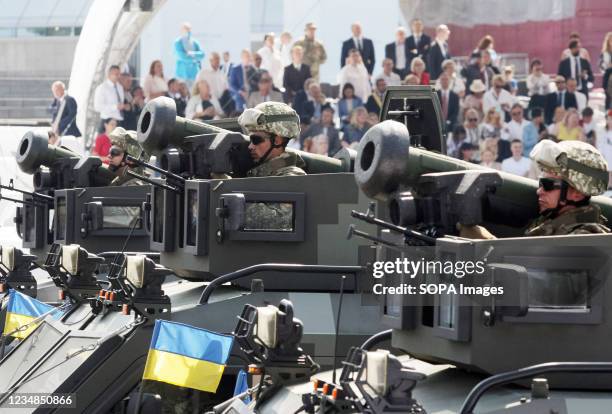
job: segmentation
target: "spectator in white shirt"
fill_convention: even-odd
[[[129,105],[124,103],[124,93],[122,85],[119,84],[120,70],[119,65],[112,65],[108,70],[106,80],[96,88],[94,95],[94,110],[99,113],[101,119],[106,119],[113,118],[120,121],[123,120],[122,111],[128,109]]]
[[[274,47],[275,36],[274,33],[267,33],[264,37],[264,44],[256,53],[260,56],[262,60],[260,68],[269,72],[272,77],[274,84],[278,89],[282,87],[283,70],[282,72],[283,67],[281,61],[280,53]]]
[[[280,54],[281,64],[283,68],[291,64],[292,62],[292,57],[291,53],[292,47],[292,35],[288,32],[283,32],[280,36],[280,44],[278,48],[279,54]]]
[[[167,83],[164,77],[163,70],[163,63],[159,60],[154,60],[150,66],[149,73],[145,77],[143,83],[143,90],[147,101],[151,100],[157,97],[167,95],[168,90]]]
[[[209,86],[207,82],[201,79],[194,87],[192,96],[188,102],[185,111],[186,118],[202,121],[217,119],[223,115],[222,109],[217,99],[211,95]]]
[[[495,75],[493,78],[493,87],[486,92],[483,97],[483,110],[486,114],[490,108],[494,108],[502,114],[508,113],[515,102],[515,98],[511,93],[504,89],[505,81],[502,75]]]
[[[227,78],[220,67],[221,58],[218,52],[212,52],[209,60],[210,64],[210,68],[202,69],[197,76],[196,81],[205,80],[208,84],[210,88],[212,96],[219,100],[223,94],[228,88]]]
[[[520,140],[516,139],[511,142],[511,150],[512,156],[502,161],[501,170],[505,172],[510,173],[524,177],[528,177],[530,173],[531,169],[531,162],[529,158],[523,156],[523,145]]]
[[[543,66],[541,60],[535,59],[531,62],[530,69],[530,73],[527,78],[526,82],[529,96],[540,95],[544,96],[551,92],[550,88],[550,84],[551,80],[549,76],[545,74],[542,70]]]
[[[572,78],[568,78],[566,82],[567,93],[572,93],[575,95],[577,106],[577,110],[581,113],[587,106],[587,98],[585,94],[577,90],[577,80]]]
[[[401,79],[399,75],[393,71],[393,61],[389,58],[387,58],[382,61],[383,73],[378,77],[385,80],[387,86],[397,86],[401,85]]]
[[[507,141],[511,142],[515,140],[519,140],[522,142],[524,128],[530,123],[523,118],[523,109],[521,105],[515,102],[511,109],[511,121],[505,124],[501,132],[501,138]]]
[[[368,71],[362,61],[360,53],[357,49],[351,49],[348,56],[346,65],[341,70],[339,74],[338,79],[340,86],[339,90],[343,90],[343,84],[350,83],[354,86],[355,96],[359,97],[364,102],[366,102],[371,93],[371,88]]]

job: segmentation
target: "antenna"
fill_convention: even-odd
[[[346,279],[346,275],[342,275],[340,287],[340,295],[339,299],[338,312],[336,320],[335,332],[334,343],[333,370],[333,374],[332,383],[335,384],[336,382],[337,358],[337,346],[340,320],[342,307],[344,291],[344,283]]]

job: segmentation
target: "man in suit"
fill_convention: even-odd
[[[423,33],[424,26],[421,20],[417,18],[412,21],[411,26],[412,35],[407,38],[407,44],[409,53],[409,57],[411,61],[414,57],[419,57],[425,61],[427,61],[427,55],[431,42],[431,38],[427,35]],[[410,67],[410,61],[407,66]]]
[[[409,48],[407,42],[405,28],[399,27],[396,31],[396,39],[394,42],[390,43],[385,46],[385,57],[392,60],[393,64],[393,70],[402,80],[410,71],[410,65],[411,57]]]
[[[291,53],[292,59],[292,63],[284,68],[283,83],[285,90],[285,102],[288,103],[293,102],[296,93],[304,89],[304,83],[311,75],[310,67],[303,63],[304,49],[299,45],[293,47]]]
[[[247,101],[247,108],[253,108],[259,104],[264,102],[268,102],[272,101],[277,102],[281,102],[283,101],[281,93],[272,89],[273,81],[271,76],[267,71],[260,76],[258,84],[258,90],[251,92]]]
[[[247,99],[251,90],[250,80],[255,76],[255,70],[250,62],[251,57],[249,49],[244,49],[241,53],[241,64],[231,68],[229,79],[229,88],[236,106],[236,111],[241,112],[245,109]]]
[[[452,131],[456,124],[459,112],[460,102],[459,96],[450,88],[450,80],[449,75],[443,72],[438,78],[440,82],[441,87],[437,92],[441,105],[443,121],[444,120],[447,132]]]
[[[234,66],[232,62],[230,60],[230,55],[229,51],[225,51],[222,56],[223,58],[223,64],[221,64],[220,68],[226,77],[229,77],[231,70]]]
[[[565,109],[572,108],[577,108],[577,103],[575,95],[566,90],[566,81],[564,77],[558,74],[555,79],[555,83],[557,87],[557,92],[552,92],[546,96],[545,115],[546,124],[549,124],[553,122],[554,113],[556,108],[560,106],[564,107]]]
[[[579,91],[583,93],[588,99],[588,83],[593,82],[594,78],[589,61],[581,57],[580,56],[580,44],[578,40],[572,40],[569,44],[570,56],[564,59],[559,63],[558,74],[563,76],[566,79],[575,79],[578,84],[577,86]]]
[[[52,132],[59,137],[68,136],[80,137],[81,133],[76,125],[77,103],[75,99],[65,93],[65,86],[61,81],[57,81],[52,84],[52,92],[54,97],[54,101],[51,105],[52,120],[51,125]]]
[[[362,36],[362,31],[361,24],[355,21],[351,26],[353,36],[349,39],[343,42],[342,47],[340,68],[344,67],[346,64],[346,60],[351,49],[356,49],[360,52],[364,64],[369,74],[371,75],[375,64],[375,57],[374,48],[372,40]]]
[[[429,51],[427,54],[427,69],[430,74],[430,80],[436,80],[442,71],[441,65],[444,60],[452,58],[449,52],[448,41],[450,31],[445,24],[441,24],[436,29],[436,36],[430,47]]]

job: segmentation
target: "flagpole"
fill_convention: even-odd
[[[139,388],[137,396],[137,399],[134,411],[132,414],[139,414],[140,405],[142,401],[144,384],[145,379],[142,379],[140,385],[139,383]]]

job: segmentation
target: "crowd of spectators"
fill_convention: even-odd
[[[612,80],[612,32],[605,36],[598,64],[592,65],[589,53],[582,47],[578,33],[572,33],[565,49],[561,53],[558,68],[545,70],[540,59],[533,57],[525,84],[527,96],[518,98],[518,85],[512,66],[500,67],[500,58],[492,36],[485,35],[469,53],[467,63],[454,60],[451,51],[452,37],[448,27],[441,23],[430,36],[424,33],[424,23],[416,18],[411,24],[410,37],[402,26],[396,30],[394,41],[386,45],[378,70],[373,41],[364,36],[362,26],[356,22],[350,26],[350,37],[341,44],[341,57],[336,86],[319,83],[319,67],[327,61],[326,48],[316,36],[317,26],[311,22],[306,24],[303,37],[294,41],[288,32],[277,37],[272,33],[265,34],[262,47],[255,51],[242,49],[238,62],[232,62],[229,52],[210,52],[205,67],[199,68],[206,55],[199,43],[191,35],[191,26],[184,23],[174,45],[177,58],[176,76],[167,80],[161,60],[153,61],[141,86],[134,85],[130,73],[121,73],[119,66],[111,66],[106,80],[95,90],[94,106],[101,116],[100,134],[94,147],[97,155],[105,157],[107,128],[111,119],[128,129],[133,129],[145,102],[158,96],[168,96],[176,101],[178,115],[203,121],[237,116],[245,109],[267,101],[282,101],[291,105],[299,115],[302,125],[301,137],[291,142],[290,146],[312,152],[332,155],[342,147],[355,147],[368,129],[377,122],[384,94],[388,86],[405,85],[433,85],[437,91],[447,137],[447,154],[456,158],[532,178],[536,172],[528,158],[530,150],[541,139],[579,139],[600,147],[612,168],[612,141],[609,112],[605,128],[599,128],[593,118],[594,110],[589,105],[589,92],[594,86],[593,66],[602,70],[607,111],[611,108]]]

